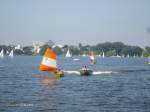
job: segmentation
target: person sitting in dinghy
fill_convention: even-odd
[[[62,71],[63,70],[57,69],[53,72],[56,74],[64,74],[64,72]]]

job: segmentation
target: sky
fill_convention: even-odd
[[[95,45],[99,43],[110,42],[122,42],[128,45],[137,45],[143,47],[150,46],[150,32],[146,29],[150,29],[150,0],[0,0],[0,44],[5,44],[7,45],[12,44],[31,45],[33,41],[41,41],[45,42],[46,41],[51,40],[58,44],[78,45],[78,43],[82,43],[84,45],[88,44],[91,45]]]

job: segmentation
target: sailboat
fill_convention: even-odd
[[[94,52],[92,51],[90,51],[90,60],[91,64],[95,64],[96,62],[95,55],[94,57]]]
[[[4,56],[4,50],[2,49],[0,53],[0,58],[3,58]]]
[[[13,57],[14,55],[14,53],[12,49],[11,52],[9,54],[10,57]]]
[[[82,55],[84,58],[86,55],[85,50]]]
[[[129,58],[131,56],[129,54],[125,57]]]
[[[66,57],[71,57],[71,55],[69,49],[68,50],[66,54]]]
[[[9,51],[7,49],[6,54],[9,55]]]
[[[104,58],[105,57],[105,53],[103,51],[102,57]]]
[[[64,77],[64,72],[58,69],[56,61],[57,59],[57,55],[49,48],[47,48],[42,60],[42,61],[39,68],[40,71],[45,71],[54,72],[54,77],[58,78],[63,77]]]

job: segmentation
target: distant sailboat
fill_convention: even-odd
[[[71,57],[71,55],[69,49],[68,50],[66,54],[66,57]]]
[[[90,51],[90,60],[91,64],[95,64],[96,62],[95,55],[94,57],[94,52],[92,51]]]
[[[6,54],[9,55],[9,51],[6,51]]]
[[[103,51],[102,57],[104,58],[105,57],[105,53]]]
[[[115,57],[120,58],[121,56],[117,54],[117,56]]]
[[[84,57],[87,55],[85,54],[81,55]]]
[[[0,58],[3,58],[4,56],[4,50],[2,49],[0,53]]]
[[[9,55],[11,57],[15,56],[14,55],[14,53],[12,49]]]
[[[82,55],[84,58],[86,55],[85,50]]]
[[[58,69],[57,66],[56,59],[57,61],[57,55],[49,48],[48,47],[44,55],[41,63],[39,69],[41,71],[47,71],[54,72],[54,76],[58,78],[61,77],[65,76],[64,75],[64,72]]]
[[[100,57],[101,57],[101,54],[97,55]]]

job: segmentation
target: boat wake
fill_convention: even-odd
[[[79,61],[81,59],[76,58],[72,59],[75,61]]]
[[[93,71],[92,75],[96,75],[105,74],[110,74],[115,73],[117,72],[109,71]],[[65,73],[70,74],[75,74],[80,75],[80,72],[78,71],[64,71]]]
[[[96,71],[92,73],[94,74],[92,75],[96,75],[105,74],[111,74],[116,72],[110,71]]]
[[[150,71],[150,69],[138,69],[134,70],[120,70],[116,71],[118,70],[114,71],[109,70],[111,71],[104,70],[103,72],[103,70],[97,71],[93,71],[92,75],[97,75],[106,74],[110,74],[123,73],[137,72]],[[65,73],[70,74],[75,74],[80,75],[80,72],[78,71],[74,71],[76,70],[72,71],[72,70],[67,71],[68,70],[64,71]]]
[[[150,69],[129,69],[125,70],[119,70],[119,72],[124,73],[137,72],[141,72],[150,71]]]
[[[80,72],[78,71],[63,71],[66,73],[71,74],[75,74],[80,75]]]

